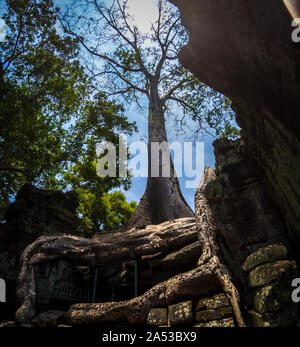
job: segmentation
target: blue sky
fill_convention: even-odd
[[[126,115],[130,121],[135,121],[139,131],[129,138],[128,139],[129,144],[132,142],[147,138],[148,127],[147,112],[142,113],[134,107],[130,107],[125,105],[126,109]],[[137,177],[132,179],[132,185],[129,191],[123,191],[128,201],[139,201],[144,192],[147,180],[147,178]],[[197,139],[200,142],[204,141],[204,166],[209,166],[214,167],[215,158],[212,143],[215,139],[206,137]],[[175,124],[173,118],[166,118],[166,126],[168,137],[168,142],[171,143],[175,141],[182,143],[185,141],[190,141],[189,138],[193,133],[187,131],[186,136],[177,137],[175,129]],[[187,202],[194,211],[194,202],[195,188],[185,188],[185,180],[187,179],[184,174],[179,180],[182,192]],[[193,153],[193,167],[195,164],[195,147]]]
[[[129,6],[130,12],[135,18],[135,23],[138,27],[140,31],[147,32],[150,28],[150,23],[156,20],[157,14],[156,0],[129,0]],[[142,103],[146,111],[143,112],[132,105],[124,105],[126,110],[126,115],[130,121],[135,121],[138,128],[138,132],[132,135],[128,140],[129,143],[136,141],[140,141],[142,139],[147,142],[148,125],[147,114],[147,100],[142,102]],[[139,177],[132,179],[132,185],[129,191],[123,191],[129,201],[139,201],[144,192],[147,179]],[[186,136],[177,136],[175,129],[175,122],[170,118],[166,118],[166,126],[169,144],[175,141],[183,143],[185,141],[190,141],[190,137],[193,135],[191,130],[187,130]],[[214,156],[212,143],[214,139],[210,137],[196,139],[199,141],[204,141],[204,166],[209,166],[214,167]],[[195,188],[186,188],[185,185],[186,178],[184,175],[179,181],[182,192],[188,204],[194,209],[194,202]],[[70,4],[69,0],[56,0],[57,5],[62,8],[67,4]],[[188,121],[188,126],[193,130],[193,123]],[[195,164],[195,150],[193,156],[193,164]],[[176,114],[176,109],[171,111]],[[103,0],[109,2],[112,0]]]
[[[145,33],[150,31],[151,24],[156,20],[158,15],[156,3],[156,0],[128,0],[129,10],[130,14],[134,17],[134,22],[137,26],[139,30]],[[147,113],[147,102],[146,98],[142,101],[142,105],[146,110],[143,112],[132,105],[124,105],[126,110],[126,115],[130,121],[135,121],[139,131],[128,139],[128,143],[143,140],[147,143],[148,124]],[[125,194],[128,201],[139,201],[143,194],[146,186],[147,179],[142,177],[132,178],[132,185],[129,191],[123,191]],[[192,132],[187,130],[186,137],[182,136],[178,137],[175,130],[175,122],[170,118],[166,118],[166,126],[169,144],[175,141],[183,142],[186,141],[190,141],[189,139],[193,134]],[[214,167],[214,156],[212,143],[215,139],[206,137],[208,138],[200,138],[196,141],[204,141],[204,166],[209,166]],[[184,175],[179,181],[183,195],[192,209],[194,209],[194,202],[195,188],[185,188],[185,182],[186,178]],[[192,130],[195,125],[191,122],[187,124]],[[195,150],[194,152],[193,163],[195,165]],[[111,0],[102,0],[110,4]],[[176,109],[171,111],[176,114]]]
[[[130,14],[134,16],[135,22],[139,30],[146,33],[150,30],[150,26],[157,18],[157,13],[156,0],[128,0]],[[128,144],[135,141],[140,141],[141,139],[147,143],[148,124],[147,113],[147,100],[142,102],[142,106],[145,107],[145,111],[143,112],[132,105],[124,105],[126,110],[126,115],[130,121],[135,121],[139,131],[128,139]],[[139,201],[143,194],[146,186],[147,179],[142,177],[132,178],[132,185],[129,191],[122,190],[125,194],[128,201]],[[204,141],[204,166],[210,166],[214,167],[214,156],[212,143],[214,139],[210,138],[200,138],[196,141]],[[188,137],[193,135],[190,131],[186,137],[182,136],[178,137],[175,130],[175,122],[170,117],[166,122],[166,126],[168,137],[168,142],[171,143],[175,141],[183,142],[188,141]],[[182,192],[188,204],[194,209],[194,201],[195,189],[191,188],[185,188],[185,181],[186,177],[184,175],[179,181]],[[194,152],[193,163],[195,165],[195,150]],[[104,0],[104,2],[110,3],[111,0]],[[190,127],[193,128],[192,122]]]

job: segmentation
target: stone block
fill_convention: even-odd
[[[169,305],[168,315],[170,326],[183,325],[190,324],[193,320],[193,302],[191,301],[187,301],[185,302],[180,303],[170,306]]]
[[[274,312],[285,309],[288,304],[291,304],[291,288],[289,283],[283,284],[274,283],[263,287],[256,290],[253,301],[253,307],[256,312],[261,313],[270,312]]]
[[[228,318],[226,317],[232,316],[232,307],[228,306],[229,307],[223,307],[218,309],[212,310],[205,310],[196,312],[196,321],[201,322],[205,322],[214,320],[218,320],[224,318]]]
[[[200,299],[196,302],[196,306],[195,310],[197,313],[197,311],[205,309],[210,310],[219,309],[217,308],[225,307],[230,305],[229,301],[225,295],[226,294],[220,293],[222,294],[218,294],[212,297]]]
[[[296,312],[293,311],[295,310],[285,310],[285,311],[266,313],[260,313],[253,311],[248,311],[248,324],[252,327],[291,327],[296,325]]]
[[[276,280],[276,281],[289,280],[293,278],[297,277],[297,266],[295,261],[281,260],[276,262],[264,264],[256,268],[249,273],[249,287],[253,288],[266,285]]]
[[[265,248],[260,248],[248,256],[245,261],[242,267],[244,271],[250,271],[258,266],[266,263],[273,262],[279,260],[286,259],[288,256],[288,252],[286,247],[282,244],[274,244],[264,247]]]
[[[163,326],[168,325],[168,319],[167,308],[155,308],[151,309],[148,315],[147,322],[148,325],[159,326]]]
[[[192,326],[194,327],[235,327],[234,322],[232,318],[225,318],[225,319],[209,321],[210,322],[197,323]]]

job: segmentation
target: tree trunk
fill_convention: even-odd
[[[207,167],[195,197],[196,218],[186,218],[164,223],[158,226],[150,226],[141,230],[132,229],[123,234],[105,233],[92,240],[69,235],[57,236],[43,236],[39,238],[31,245],[25,249],[21,261],[21,268],[17,283],[17,296],[21,305],[16,314],[16,318],[20,323],[29,321],[35,316],[35,286],[34,265],[60,259],[83,265],[96,265],[114,262],[123,263],[133,257],[154,256],[159,253],[166,254],[173,250],[179,249],[198,240],[201,251],[197,265],[194,269],[177,275],[156,285],[142,295],[127,301],[90,304],[80,304],[71,306],[66,317],[69,323],[76,325],[96,324],[123,321],[130,324],[145,324],[149,310],[154,307],[163,307],[180,301],[187,298],[195,298],[205,294],[211,288],[218,289],[222,288],[230,300],[236,320],[239,326],[245,326],[239,307],[239,293],[231,280],[229,272],[219,256],[219,251],[216,239],[217,232],[209,205],[205,195],[205,190],[209,183],[215,180],[215,171]]]
[[[74,265],[98,266],[110,264],[111,265],[132,261],[133,258],[147,261],[147,259],[154,258],[162,258],[166,255],[170,256],[166,259],[162,259],[161,263],[168,262],[172,262],[172,257],[174,257],[182,251],[188,259],[190,253],[195,252],[195,247],[199,248],[197,241],[197,230],[194,218],[184,218],[179,220],[164,223],[158,226],[151,225],[139,230],[135,228],[123,232],[105,233],[98,233],[94,239],[87,239],[80,237],[68,235],[52,236],[41,236],[24,250],[21,259],[21,265],[17,283],[17,296],[20,307],[16,314],[17,320],[22,323],[29,322],[35,315],[35,303],[36,293],[34,267],[38,264],[51,262],[59,260],[67,261]]]
[[[168,153],[170,160],[170,173],[169,177],[163,177],[162,172],[163,160],[160,152],[159,165],[159,177],[151,177],[151,168],[154,164],[151,159],[151,143],[156,142],[160,143],[167,142],[167,136],[165,127],[165,123],[163,107],[157,92],[157,89],[154,85],[150,98],[148,125],[148,176],[146,188],[136,211],[127,223],[127,228],[149,225],[154,225],[179,218],[190,217],[194,216],[193,212],[186,202],[181,192],[178,179],[175,174],[173,163],[168,148]]]
[[[198,239],[202,248],[202,252],[199,258],[197,266],[192,270],[182,273],[156,285],[142,295],[127,301],[105,303],[85,304],[80,304],[72,305],[66,316],[68,322],[74,325],[105,324],[113,322],[124,322],[133,325],[145,324],[150,309],[154,307],[164,307],[189,298],[195,298],[207,293],[208,288],[223,289],[230,301],[236,321],[237,325],[241,327],[245,326],[243,318],[241,314],[239,303],[239,294],[231,279],[229,271],[219,256],[219,249],[216,240],[217,231],[213,220],[212,213],[205,195],[205,190],[209,183],[215,180],[215,171],[211,168],[206,168],[202,181],[197,190],[195,198],[196,220]]]

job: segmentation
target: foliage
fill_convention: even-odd
[[[88,55],[87,66],[92,75],[100,77],[112,95],[122,95],[128,103],[136,102],[140,106],[141,95],[148,97],[149,109],[160,108],[166,113],[175,114],[175,118],[180,130],[184,131],[189,120],[196,122],[193,126],[196,135],[209,133],[215,136],[224,136],[235,137],[239,131],[234,127],[234,114],[230,107],[229,100],[194,77],[189,71],[182,67],[178,60],[179,52],[188,40],[188,36],[181,24],[178,9],[166,0],[157,0],[158,14],[157,22],[153,23],[149,33],[142,33],[134,23],[134,18],[129,14],[128,0],[98,1],[79,1],[75,0],[65,16],[63,21],[65,28],[72,36],[78,40]]]
[[[118,132],[131,133],[135,129],[134,124],[129,123],[123,115],[124,110],[121,105],[109,100],[105,93],[97,91],[81,65],[78,55],[78,41],[65,34],[61,28],[58,33],[58,11],[52,0],[46,2],[41,0],[7,0],[5,18],[8,34],[5,42],[0,43],[0,187],[0,217],[22,184],[28,182],[49,189],[69,189],[73,187],[67,179],[66,172],[71,172],[79,177],[81,170],[89,165],[92,157],[96,161],[95,152],[96,144],[104,140],[118,143]],[[102,185],[101,192],[103,196],[111,189],[122,185],[129,186],[129,179],[120,180],[98,179],[95,169],[92,176],[85,176],[87,186]],[[80,211],[84,210],[83,200]]]

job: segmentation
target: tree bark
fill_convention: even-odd
[[[240,309],[238,292],[231,280],[230,275],[225,265],[221,260],[217,243],[216,242],[216,229],[214,225],[211,211],[205,195],[205,190],[208,184],[215,179],[215,171],[211,168],[206,168],[203,178],[199,186],[195,197],[196,215],[196,221],[198,233],[198,238],[202,247],[202,253],[199,259],[197,267],[192,270],[173,277],[155,286],[142,295],[127,301],[106,303],[84,304],[77,304],[72,306],[67,314],[68,322],[74,325],[82,325],[99,324],[115,322],[122,322],[134,325],[144,324],[147,320],[147,316],[151,308],[156,307],[164,307],[188,298],[201,297],[207,290],[210,287],[223,289],[227,295],[231,303],[238,327],[244,327],[245,325]]]
[[[133,259],[140,259],[168,255],[176,256],[176,252],[182,248],[187,257],[189,252],[193,252],[193,248],[197,240],[197,230],[194,218],[183,218],[177,220],[163,223],[160,225],[151,225],[143,229],[132,228],[124,232],[106,233],[100,233],[93,239],[87,239],[75,236],[68,235],[52,236],[42,236],[24,250],[21,260],[21,266],[17,282],[17,296],[20,307],[16,314],[17,320],[22,323],[30,322],[35,314],[35,299],[36,295],[35,286],[34,266],[38,264],[60,260],[64,260],[74,265],[103,266],[125,263]],[[162,261],[169,262],[173,260],[168,258]],[[190,245],[191,249],[185,249]]]
[[[118,302],[72,305],[67,314],[67,321],[73,325],[86,325],[121,321],[127,323],[136,325],[145,323],[149,310],[154,307],[164,307],[182,300],[200,297],[213,289],[218,290],[223,289],[230,300],[238,326],[245,326],[239,306],[239,294],[231,279],[228,271],[220,256],[216,238],[217,231],[214,224],[211,211],[205,195],[205,190],[209,183],[215,179],[215,171],[207,167],[195,196],[196,220],[192,218],[186,218],[168,222],[156,226],[152,225],[140,230],[134,228],[122,234],[109,233],[98,236],[95,241],[67,235],[61,236],[42,236],[24,251],[17,287],[17,293],[21,306],[15,315],[19,322],[31,321],[35,313],[35,283],[33,267],[38,263],[60,259],[68,260],[74,264],[104,264],[112,262],[123,262],[133,257],[139,257],[172,251],[196,241],[195,236],[198,238],[201,250],[201,254],[198,263],[194,269],[171,278],[156,285],[139,297],[126,301]]]
[[[194,216],[193,212],[186,202],[181,192],[179,182],[175,172],[169,149],[167,149],[170,160],[170,177],[163,177],[162,173],[163,161],[162,154],[159,158],[159,177],[152,177],[151,172],[151,168],[154,164],[151,159],[151,143],[156,142],[160,143],[167,142],[167,135],[165,125],[164,111],[162,103],[158,95],[157,86],[154,82],[150,90],[149,105],[148,128],[148,176],[146,188],[136,211],[127,224],[127,228],[137,226],[154,225],[179,218],[190,217]]]

